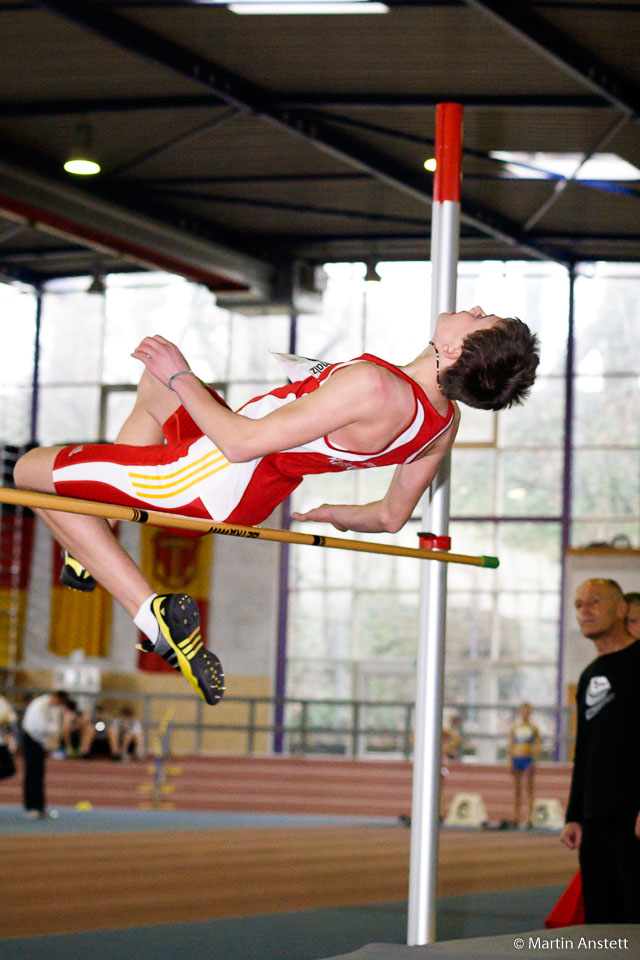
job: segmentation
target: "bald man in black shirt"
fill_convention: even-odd
[[[630,637],[625,625],[627,606],[621,588],[614,580],[589,579],[578,588],[575,599],[576,614],[582,634],[594,642],[598,656],[581,674],[576,695],[578,716],[576,748],[570,796],[561,840],[571,849],[578,849],[582,876],[586,923],[640,923],[640,642]]]

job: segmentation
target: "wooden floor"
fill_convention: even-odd
[[[3,863],[0,879],[0,938],[72,932],[316,908],[404,900],[407,896],[410,831],[398,826],[329,826],[319,827],[42,835],[10,835],[2,837]],[[576,861],[555,836],[496,832],[441,832],[439,893],[448,894],[566,883],[576,870]]]

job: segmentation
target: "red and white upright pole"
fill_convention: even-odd
[[[444,654],[446,599],[446,564],[422,566],[420,596],[420,620],[417,663],[417,671],[408,926],[408,945],[420,945],[436,939],[436,899],[438,850]],[[455,310],[458,253],[462,146],[462,105],[454,103],[441,103],[436,108],[436,166],[432,212],[431,255],[432,270],[431,329],[433,333],[438,314]],[[449,520],[449,479],[450,461],[447,457],[429,491],[423,518],[423,528],[440,536],[447,535]]]

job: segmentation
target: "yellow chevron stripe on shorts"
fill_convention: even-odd
[[[161,478],[157,473],[149,474],[129,472],[131,478],[146,480],[169,479],[173,477],[177,477],[205,462],[218,455],[223,456],[216,447],[198,459],[171,473],[164,474]]]
[[[146,492],[150,489],[163,489],[172,484],[140,484],[132,483],[134,490],[140,493],[141,499],[149,500],[152,499],[165,499],[174,497],[188,490],[214,475],[230,466],[231,462],[227,461],[212,470],[197,477],[190,482],[178,487],[167,493],[154,493]]]

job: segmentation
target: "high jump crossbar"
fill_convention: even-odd
[[[293,543],[359,552],[390,555],[491,568],[498,568],[499,559],[491,556],[468,556],[441,551],[310,534],[294,531],[248,526],[181,516],[175,514],[92,501],[18,489],[0,487],[0,503],[12,504],[35,509],[41,509],[127,521],[167,528],[184,529],[243,538]]]

